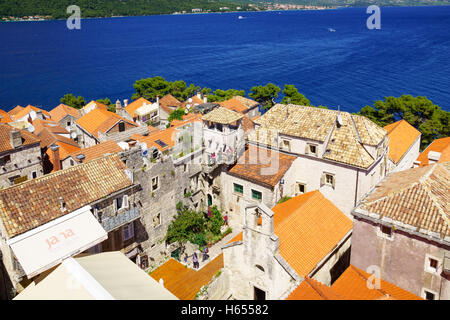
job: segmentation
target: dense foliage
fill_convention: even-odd
[[[198,212],[191,210],[181,205],[177,205],[177,209],[178,213],[177,217],[173,220],[169,226],[165,239],[167,243],[172,243],[177,242],[182,245],[188,241],[201,246],[206,245],[211,240],[221,236],[221,232],[220,229],[224,222],[220,212],[215,205],[208,209],[208,213]]]
[[[383,100],[376,101],[373,106],[366,106],[358,113],[370,119],[379,125],[384,126],[402,119],[406,120],[410,124],[422,133],[421,142],[422,149],[437,138],[446,137],[450,135],[450,112],[442,110],[439,106],[435,105],[428,99],[422,96],[414,97],[410,95],[403,95],[400,97],[387,97]]]
[[[185,111],[183,109],[179,108],[177,109],[172,111],[169,115],[168,119],[169,123],[176,119],[178,120],[182,120],[183,115],[185,115]]]
[[[269,83],[264,86],[261,85],[252,87],[251,89],[251,93],[249,94],[250,98],[251,98],[258,102],[262,105],[264,109],[268,109],[272,107],[275,103],[275,98],[277,98],[279,93],[281,90],[281,88],[277,86],[272,83]]]
[[[45,16],[50,16],[55,19],[67,18],[71,15],[66,12],[68,6],[75,4],[80,7],[82,18],[92,17],[131,16],[158,14],[164,14],[183,11],[191,12],[193,8],[200,8],[204,10],[219,11],[219,7],[229,7],[235,10],[236,6],[240,6],[243,10],[248,10],[248,5],[241,1],[219,0],[115,0],[77,0],[75,3],[71,0],[56,0],[52,1],[44,0],[2,0],[0,3],[0,16],[13,16],[17,17],[38,15]]]
[[[80,96],[76,97],[72,94],[65,94],[60,100],[61,103],[74,108],[79,109],[80,109],[86,105],[86,103],[83,97]]]

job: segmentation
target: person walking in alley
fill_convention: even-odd
[[[197,254],[198,253],[194,252],[193,257],[193,266],[194,268],[198,268],[199,266]]]
[[[184,258],[184,263],[187,265],[188,256],[186,252]]]
[[[208,254],[207,254],[209,250],[208,250],[207,246],[204,246],[203,249],[203,260],[201,261],[204,261],[208,259]]]

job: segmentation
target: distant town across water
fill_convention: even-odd
[[[49,110],[59,104],[59,99],[67,92],[90,99],[129,99],[135,91],[133,85],[136,80],[159,75],[171,81],[178,80],[213,89],[243,89],[248,93],[251,87],[272,82],[278,85],[293,84],[315,105],[324,105],[330,108],[354,112],[386,96],[398,96],[405,94],[426,96],[445,110],[450,110],[450,13],[450,7],[382,7],[381,12],[381,30],[370,30],[365,26],[368,15],[365,8],[350,8],[330,10],[284,11],[189,15],[171,15],[81,20],[81,30],[68,30],[64,20],[15,23],[0,23],[0,38],[2,42],[0,53],[0,108],[8,110],[17,105],[34,105]]]

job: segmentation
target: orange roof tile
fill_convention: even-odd
[[[441,153],[441,156],[438,162],[440,162],[438,163],[450,161],[450,137],[445,137],[447,138],[442,138],[434,140],[419,156],[416,161],[420,161],[420,165],[421,167],[425,166],[429,164],[428,155],[429,152],[432,151]]]
[[[332,286],[327,286],[313,279],[306,277],[298,287],[288,296],[287,300],[387,300],[423,300],[423,299],[380,278],[380,288],[374,288],[372,289],[368,287],[368,280],[371,275],[351,265],[350,265],[342,275],[334,282]],[[371,279],[370,283],[374,285],[376,279]]]
[[[40,132],[45,128],[47,128],[52,132],[58,134],[66,134],[66,135],[70,134],[66,129],[61,126],[56,122],[51,120],[42,120],[38,118],[36,118],[32,123],[35,129],[33,133],[39,136]]]
[[[132,185],[131,181],[125,172],[125,165],[116,154],[97,159],[34,179],[0,190],[0,217],[8,235],[11,238],[44,224],[93,202]],[[63,197],[67,209],[64,213],[60,209],[59,197]]]
[[[77,146],[63,142],[59,141],[55,141],[55,142],[51,144],[55,144],[59,146],[59,154],[60,160],[62,160],[66,158],[72,153],[79,151],[81,148]],[[52,153],[51,149],[49,147],[46,151],[47,157],[48,155],[48,159],[52,165],[52,171],[50,172],[54,172],[55,164],[51,161],[53,160]]]
[[[280,254],[297,273],[299,275],[303,277],[307,276],[317,265],[322,259],[326,257],[345,236],[352,230],[353,224],[351,220],[317,190],[290,199],[283,203],[276,205],[272,210],[274,213],[274,232],[279,238],[280,243],[279,248]]]
[[[11,110],[9,111],[8,112],[8,113],[10,116],[11,117],[15,115],[24,109],[25,108],[19,105],[17,106]]]
[[[11,115],[12,120],[16,120],[24,117],[32,111],[38,112],[42,112],[46,117],[50,118],[50,114],[45,110],[29,105],[26,107],[21,109],[20,111],[13,115]]]
[[[12,121],[9,114],[5,111],[1,109],[0,110],[0,117],[1,115],[0,123],[7,123]]]
[[[151,104],[152,104],[151,102],[146,99],[142,97],[141,97],[136,100],[132,102],[125,107],[125,109],[133,118],[134,116],[134,112],[138,109],[144,105]]]
[[[75,157],[78,155],[83,154],[85,157],[83,161],[86,162],[94,159],[99,158],[108,154],[117,153],[123,151],[121,147],[113,140],[109,140],[90,147],[76,150],[72,153],[68,154],[64,157],[60,155],[60,159],[62,160],[70,156],[76,161],[79,162],[79,160]]]
[[[39,139],[41,140],[40,146],[41,144],[41,148],[45,148],[50,146],[57,141],[59,141],[63,143],[77,147],[78,147],[78,143],[75,141],[69,138],[56,134],[46,127],[45,127],[40,131],[39,135]]]
[[[99,102],[92,100],[82,108],[84,110],[89,108],[94,105],[96,106],[95,109],[99,109],[107,111],[108,110],[108,106]]]
[[[175,109],[181,107],[182,103],[177,99],[170,94],[167,94],[159,100],[160,107],[167,113],[169,114]]]
[[[232,167],[228,172],[232,175],[273,188],[283,177],[292,164],[296,157],[277,152],[272,150],[261,148],[251,145],[249,147],[240,158],[237,164]],[[272,158],[278,158],[278,168],[273,175],[266,174],[262,174],[265,170],[269,171],[274,164]],[[256,159],[252,159],[254,155]]]
[[[10,142],[10,131],[16,129],[7,124],[0,124],[0,152],[10,151],[13,150],[12,146]],[[25,145],[30,145],[39,143],[41,141],[38,137],[26,130],[21,130],[17,129],[15,130],[19,130],[22,138],[22,145],[27,146]]]
[[[421,134],[419,131],[412,126],[406,121],[402,119],[402,120],[396,122],[388,125],[383,128],[388,132],[389,142],[389,157],[393,162],[397,164],[403,157],[409,149]]]
[[[106,133],[108,130],[121,120],[130,124],[137,127],[137,124],[122,117],[115,113],[105,110],[97,108],[93,110],[76,120],[76,123],[85,130],[96,137],[98,137],[98,132]]]
[[[223,268],[223,254],[221,254],[197,271],[189,268],[174,259],[169,260],[150,274],[157,282],[162,278],[164,282],[164,287],[181,300],[193,300],[198,292],[204,285],[208,284],[218,271]]]
[[[79,111],[76,109],[72,107],[68,106],[64,104],[60,104],[49,112],[52,120],[58,122],[63,119],[66,115],[70,115],[76,118],[80,117]]]
[[[259,103],[250,99],[243,97],[239,96],[235,96],[230,99],[219,103],[222,106],[228,109],[242,114],[246,112],[250,108],[255,106],[259,104]]]
[[[181,106],[184,110],[188,104],[192,107],[191,108],[196,105],[204,104],[204,103],[203,99],[201,99],[196,95],[195,95],[190,98],[189,98],[181,104]],[[189,99],[191,99],[191,102],[189,102]]]
[[[235,242],[242,241],[243,239],[243,232],[241,232],[238,234],[225,244],[229,244]]]
[[[146,136],[135,134],[131,135],[131,139],[147,144],[147,148],[154,147],[158,148],[160,151],[164,151],[174,146],[175,145],[176,131],[176,127],[171,127],[164,130],[159,130],[151,132]],[[155,141],[159,140],[166,144],[166,146],[162,146]]]

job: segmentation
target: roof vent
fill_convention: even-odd
[[[84,161],[85,157],[85,155],[84,154],[80,154],[75,157],[80,161],[78,162],[82,163]]]
[[[439,161],[441,157],[441,153],[439,152],[434,151],[430,151],[428,154],[428,158],[430,163],[438,162]]]
[[[337,125],[339,127],[341,127],[343,123],[343,121],[341,115],[338,115],[336,119]]]

